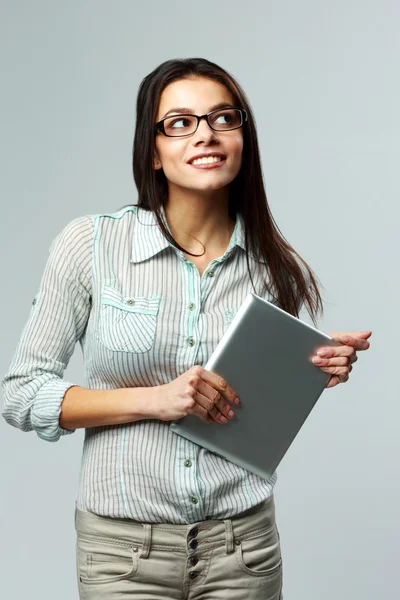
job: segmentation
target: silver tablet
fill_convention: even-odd
[[[176,433],[244,468],[264,478],[270,478],[290,446],[326,386],[330,376],[310,360],[321,346],[337,346],[342,345],[325,334],[253,293],[249,292],[204,368],[224,377],[238,394],[241,401],[240,406],[233,406],[236,416],[225,424],[203,422],[198,416],[190,415],[171,423],[170,427]]]

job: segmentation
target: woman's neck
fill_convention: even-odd
[[[229,217],[228,210],[228,202],[229,196],[227,190],[214,190],[210,193],[199,194],[198,190],[194,191],[188,190],[183,190],[178,193],[169,194],[164,210],[168,225],[175,240],[182,246],[193,252],[202,251],[202,243],[205,247],[207,252],[218,250],[227,246],[231,237],[236,222]]]

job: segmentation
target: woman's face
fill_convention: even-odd
[[[199,191],[208,191],[217,190],[229,185],[238,174],[242,163],[243,135],[242,128],[228,131],[215,131],[210,128],[206,120],[202,118],[196,132],[186,137],[168,137],[159,132],[156,135],[155,142],[158,164],[154,161],[154,169],[162,168],[168,181],[170,190],[174,186]],[[157,123],[172,109],[183,106],[185,110],[173,111],[168,116],[183,113],[202,115],[208,113],[221,103],[235,106],[233,97],[225,86],[213,80],[201,77],[182,79],[169,84],[163,91],[160,100],[156,119]],[[224,157],[220,165],[213,168],[196,167],[190,163],[194,156],[204,153],[208,154],[214,152],[222,153]]]

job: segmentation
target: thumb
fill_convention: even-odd
[[[352,332],[352,336],[353,334],[356,338],[357,337],[365,339],[369,338],[372,334],[372,331],[370,330],[366,330],[368,331],[362,331]]]

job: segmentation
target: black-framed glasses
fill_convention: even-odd
[[[231,107],[233,108],[217,109],[201,116],[190,114],[179,114],[165,117],[155,124],[155,132],[159,131],[169,137],[181,137],[191,135],[197,131],[201,119],[205,118],[209,126],[216,131],[230,131],[242,127],[247,120],[247,114],[246,110],[238,107]]]

